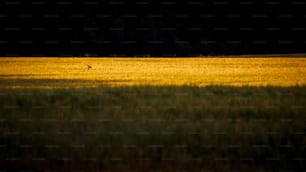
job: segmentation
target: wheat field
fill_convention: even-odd
[[[218,58],[0,58],[0,87],[15,88],[22,88],[26,87],[39,88],[95,87],[106,86],[137,86],[141,85],[162,86],[197,86],[201,87],[211,85],[244,86],[283,86],[306,85],[306,58]],[[88,70],[87,65],[93,66]]]
[[[306,58],[223,58],[216,58],[14,58],[0,58],[0,171],[107,171],[112,172],[133,171],[164,172],[183,171],[239,171],[244,172],[257,171],[300,171],[305,168],[306,120]],[[88,69],[89,64],[92,68]]]

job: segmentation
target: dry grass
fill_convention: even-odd
[[[153,87],[134,87],[111,87],[71,89],[0,89],[0,169],[6,171],[81,171],[182,171],[269,171],[295,171],[304,167],[305,151],[306,87],[291,87],[285,88],[271,87]]]
[[[36,88],[90,87],[111,86],[137,86],[141,85],[170,86],[200,86],[217,85],[240,86],[285,86],[306,85],[306,58],[0,58],[0,87],[19,88],[29,87]],[[93,69],[87,70],[87,64],[91,65]]]
[[[0,171],[249,171],[299,171],[305,167],[306,97],[305,58],[215,58],[211,59],[197,58],[158,59],[152,58],[100,58],[0,58]],[[91,65],[93,69],[87,70],[87,64]]]

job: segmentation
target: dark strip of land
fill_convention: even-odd
[[[296,171],[303,168],[305,163],[306,101],[306,86],[284,87],[238,87],[212,86],[200,88],[196,87],[161,87],[145,86],[143,87],[103,87],[91,89],[0,89],[0,170],[15,171],[25,170],[36,171],[71,171],[75,170],[94,171],[224,171]]]

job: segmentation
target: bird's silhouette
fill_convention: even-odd
[[[92,68],[89,64],[88,66],[87,64],[88,70]]]

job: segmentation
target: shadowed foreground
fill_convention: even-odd
[[[297,171],[305,168],[306,96],[306,86],[282,87],[229,87],[225,86],[193,87],[175,87],[135,86],[133,87],[105,87],[86,89],[0,89],[0,170],[15,171],[19,170],[32,171],[71,171],[75,170],[94,171],[234,171]]]

